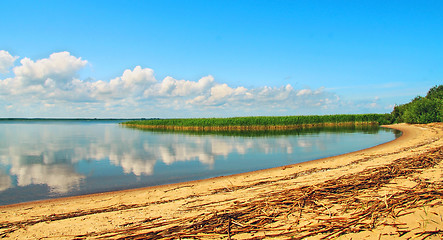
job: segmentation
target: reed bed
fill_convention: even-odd
[[[244,117],[222,118],[199,118],[177,119],[161,119],[141,120],[129,121],[121,124],[128,126],[152,129],[185,130],[204,131],[239,131],[252,130],[286,130],[324,126],[337,126],[368,125],[376,125],[389,123],[390,114],[344,114],[340,115],[331,115],[291,116],[259,117]]]
[[[362,231],[371,230],[381,225],[394,227],[398,237],[410,234],[419,239],[425,239],[431,236],[442,236],[443,229],[428,230],[410,229],[404,223],[386,220],[395,219],[412,213],[419,208],[425,207],[441,206],[443,197],[443,182],[431,183],[416,177],[416,186],[412,188],[398,188],[388,194],[380,194],[380,190],[387,187],[394,178],[411,176],[440,163],[443,157],[443,148],[439,147],[417,156],[398,159],[391,164],[366,170],[358,173],[347,175],[318,184],[271,192],[243,202],[236,202],[231,206],[216,212],[206,212],[193,217],[170,219],[147,219],[141,222],[135,222],[114,231],[75,236],[78,239],[86,238],[147,239],[178,239],[189,238],[196,239],[235,238],[240,235],[242,239],[262,239],[268,237],[274,237],[292,239],[302,239],[314,235],[324,239],[337,237],[347,233],[357,233]]]

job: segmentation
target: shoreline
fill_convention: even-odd
[[[49,237],[73,238],[77,237],[94,238],[98,236],[116,238],[130,234],[139,234],[175,226],[180,219],[196,219],[203,214],[207,218],[211,213],[231,211],[238,202],[246,204],[267,195],[286,189],[309,187],[343,177],[390,164],[399,159],[415,157],[432,149],[442,147],[443,123],[423,125],[410,125],[404,124],[384,126],[402,131],[402,136],[390,142],[354,152],[292,165],[188,182],[96,194],[54,199],[0,206],[0,236],[18,239]],[[241,232],[232,233],[234,238],[252,238],[251,233]],[[443,170],[436,170],[435,180],[442,182]],[[379,231],[359,231],[367,234],[385,234],[385,227]],[[260,236],[270,232],[257,230],[252,235]],[[411,179],[394,178],[394,180],[409,183]],[[200,233],[202,238],[212,238],[211,236]],[[290,227],[281,219],[282,226]],[[122,233],[111,236],[112,232]],[[160,222],[170,224],[155,225]],[[326,211],[333,211],[330,206]],[[438,215],[442,209],[438,207]],[[269,227],[275,227],[272,223]],[[133,228],[136,224],[139,228]]]
[[[112,194],[116,194],[124,192],[131,192],[136,191],[149,190],[159,188],[165,188],[174,187],[178,185],[187,184],[196,184],[200,182],[204,182],[216,179],[236,177],[275,170],[283,170],[287,168],[291,168],[297,166],[309,165],[316,162],[329,161],[340,157],[344,157],[350,154],[355,154],[360,152],[364,152],[372,150],[377,149],[393,142],[397,143],[400,139],[409,137],[410,133],[407,128],[405,129],[401,128],[401,129],[396,128],[391,125],[382,125],[379,127],[383,127],[401,131],[402,135],[396,139],[383,143],[367,148],[351,152],[333,156],[317,159],[311,160],[304,162],[298,163],[282,166],[258,170],[246,172],[203,179],[194,180],[190,181],[166,184],[136,188],[104,192],[65,197],[46,199],[4,205],[0,205],[0,209],[4,208],[13,207],[23,206],[43,203],[50,202],[67,201],[80,198],[92,198],[96,196]],[[349,123],[349,125],[326,125],[329,126],[360,126],[353,123]],[[310,125],[307,127],[317,127],[320,125]],[[362,123],[364,126],[373,124],[367,123]],[[131,127],[136,127],[131,125],[127,125]],[[265,129],[268,130],[273,130],[271,129]],[[300,127],[299,125],[296,126]]]

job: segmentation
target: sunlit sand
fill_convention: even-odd
[[[0,236],[15,239],[55,238],[176,238],[197,237],[205,239],[219,238],[243,239],[272,237],[279,238],[318,238],[327,237],[347,239],[374,239],[423,238],[430,235],[436,239],[443,230],[442,179],[443,174],[442,147],[443,124],[411,125],[403,124],[388,126],[402,131],[403,135],[394,141],[356,152],[294,165],[223,177],[155,187],[20,204],[0,207]]]

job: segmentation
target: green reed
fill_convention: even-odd
[[[346,123],[366,123],[385,124],[390,123],[390,114],[341,114],[337,115],[319,115],[297,116],[268,116],[246,117],[216,118],[186,118],[164,119],[136,120],[126,122],[122,124],[138,125],[161,126],[195,127],[217,127],[240,126],[287,126],[313,124],[325,124],[329,123],[333,124]]]

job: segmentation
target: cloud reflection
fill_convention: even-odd
[[[52,164],[48,165],[40,164],[33,164],[29,165],[15,165],[11,168],[10,173],[17,176],[17,186],[25,186],[33,184],[42,184],[46,185],[50,188],[50,192],[59,194],[68,192],[74,188],[78,188],[81,181],[86,177],[75,172],[71,165],[63,164]]]
[[[180,134],[158,134],[120,128],[113,125],[78,125],[50,124],[39,126],[28,124],[18,126],[11,124],[7,130],[0,128],[0,134],[4,134],[8,140],[0,141],[0,161],[3,165],[10,166],[9,175],[0,171],[0,192],[12,186],[10,175],[17,177],[17,186],[25,186],[33,184],[46,184],[52,193],[62,194],[78,188],[86,178],[78,166],[83,161],[101,162],[106,161],[115,166],[120,166],[125,174],[133,174],[137,176],[148,175],[153,175],[156,164],[160,162],[166,165],[172,165],[177,162],[198,161],[209,169],[213,168],[217,157],[227,157],[231,154],[236,153],[242,155],[252,151],[255,152],[260,151],[265,154],[277,152],[290,153],[294,152],[293,146],[298,144],[293,139],[284,137],[271,140],[267,138],[251,138],[216,136],[211,135],[199,136]],[[93,171],[104,171],[99,168]]]
[[[6,172],[1,169],[0,170],[0,192],[5,190],[11,187],[12,187],[12,182],[10,177]]]

